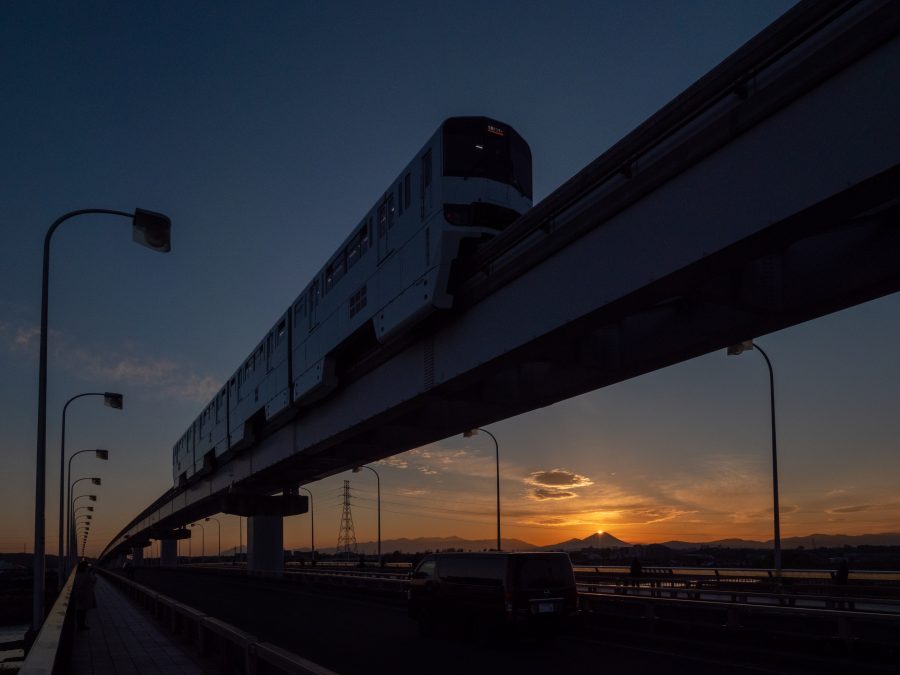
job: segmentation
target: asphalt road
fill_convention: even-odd
[[[411,673],[476,675],[480,673],[552,674],[623,673],[666,675],[684,675],[811,672],[773,663],[750,666],[738,655],[704,653],[675,653],[651,644],[619,644],[604,638],[602,630],[579,635],[560,635],[549,641],[473,634],[463,628],[444,630],[433,637],[420,637],[417,625],[406,616],[405,603],[356,594],[352,591],[336,592],[236,576],[216,576],[188,570],[138,568],[134,580],[168,596],[342,674]]]

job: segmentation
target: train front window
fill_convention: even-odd
[[[458,118],[445,121],[443,132],[444,176],[483,177],[511,185],[527,198],[532,199],[531,160],[530,149],[523,139],[511,128],[482,118]]]

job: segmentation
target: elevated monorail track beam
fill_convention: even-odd
[[[900,28],[900,15],[894,2],[867,3],[855,0],[799,3],[520,218],[482,247],[463,265],[459,276],[465,280],[459,294],[459,305],[472,304],[618,214],[864,56],[895,36]],[[840,17],[851,22],[849,30],[829,30]],[[786,67],[777,60],[790,57],[797,62]]]
[[[435,317],[343,373],[337,390],[193,484],[163,496],[131,522],[108,547],[107,553],[121,550],[152,527],[174,528],[221,509],[221,496],[230,490],[268,495],[292,484],[301,484],[709,352],[739,340],[754,337],[900,290],[900,135],[897,131],[900,13],[890,1],[801,3],[653,118],[603,156],[482,249],[463,268],[456,307]],[[622,157],[638,158],[620,172]]]

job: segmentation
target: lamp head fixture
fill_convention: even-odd
[[[121,393],[105,392],[104,395],[104,404],[109,407],[116,409],[123,409],[124,402],[124,398]]]
[[[745,351],[754,349],[753,340],[747,340],[736,344],[732,345],[727,348],[727,354],[734,356],[742,354]]]
[[[109,454],[108,450],[102,449],[97,449],[96,451],[95,449],[96,457],[99,459],[104,460],[108,460],[109,456]]]
[[[133,241],[158,252],[171,252],[171,221],[166,215],[156,212],[137,208],[134,213],[133,220]]]
[[[91,480],[94,485],[101,485],[102,482],[100,477],[93,477]]]

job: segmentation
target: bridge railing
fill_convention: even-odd
[[[839,653],[853,653],[876,659],[885,658],[896,659],[897,637],[900,632],[900,614],[894,614],[856,610],[786,606],[778,604],[749,604],[670,597],[579,593],[579,605],[592,619],[605,625],[613,621],[617,630],[625,632],[668,632],[663,626],[687,627],[687,632],[709,640],[742,634],[773,637],[780,641],[787,640],[795,649],[816,651],[824,645],[840,645]]]
[[[166,626],[177,636],[195,647],[202,656],[207,656],[217,663],[223,672],[244,675],[277,675],[284,674],[307,675],[337,675],[332,671],[302,657],[262,640],[236,627],[117,574],[104,570],[97,570]]]
[[[840,597],[851,596],[862,598],[889,598],[900,602],[900,571],[863,570],[850,572],[846,584],[837,583],[834,572],[827,570],[786,570],[778,578],[773,570],[762,568],[748,568],[644,567],[636,577],[627,566],[575,566],[576,581],[587,589],[626,588],[632,587],[710,590],[751,591],[755,594],[770,593],[781,595],[820,595]]]

